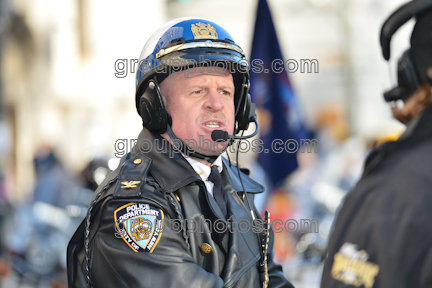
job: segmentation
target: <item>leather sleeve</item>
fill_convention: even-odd
[[[168,225],[163,225],[161,235],[152,252],[136,252],[128,245],[124,239],[115,236],[116,231],[115,226],[114,211],[127,203],[116,201],[111,201],[102,212],[101,224],[91,244],[91,277],[93,287],[161,287],[168,288],[173,287],[219,288],[223,286],[223,279],[207,271],[195,264],[181,233],[176,232]],[[165,214],[165,220],[169,219],[169,215]]]

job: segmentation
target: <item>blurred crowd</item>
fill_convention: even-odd
[[[4,176],[0,180],[0,228],[2,232],[0,239],[0,277],[3,287],[67,287],[66,280],[66,247],[75,230],[84,218],[94,191],[110,171],[108,158],[94,158],[78,173],[72,173],[59,159],[50,146],[43,146],[38,149],[33,162],[36,181],[29,199],[15,203],[7,196],[14,194],[9,189]]]

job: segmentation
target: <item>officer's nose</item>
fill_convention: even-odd
[[[223,109],[224,107],[224,105],[221,99],[222,94],[220,94],[224,92],[218,91],[215,89],[211,89],[208,94],[207,97],[205,104],[204,103],[205,109],[207,109],[213,111],[219,111]]]

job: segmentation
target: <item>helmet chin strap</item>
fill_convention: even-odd
[[[170,137],[172,141],[172,145],[189,157],[205,160],[211,164],[213,164],[220,155],[225,151],[228,146],[222,151],[216,155],[205,155],[195,151],[189,148],[181,139],[177,138],[177,137],[172,130],[171,125],[167,124],[167,133]]]

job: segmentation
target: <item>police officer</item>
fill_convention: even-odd
[[[390,16],[383,25],[381,33],[381,44],[384,57],[387,61],[390,56],[390,41],[394,32],[414,15],[416,22],[411,38],[411,47],[403,54],[398,63],[398,86],[384,94],[386,101],[391,102],[401,100],[405,103],[403,108],[392,108],[394,116],[407,125],[407,129],[397,141],[383,144],[370,153],[366,161],[363,175],[360,181],[347,196],[338,214],[328,245],[328,253],[324,268],[321,287],[394,287],[432,287],[432,173],[432,17],[432,0],[416,0],[403,5]]]
[[[153,34],[142,50],[136,80],[136,105],[144,127],[133,150],[123,158],[118,168],[109,175],[96,191],[86,217],[68,245],[68,287],[293,287],[283,275],[281,266],[272,261],[273,233],[268,227],[269,219],[261,219],[253,203],[254,194],[264,191],[261,186],[220,155],[232,142],[227,137],[248,128],[250,122],[256,122],[253,105],[248,94],[249,80],[244,52],[224,29],[215,23],[202,19],[181,18],[170,22]]]

